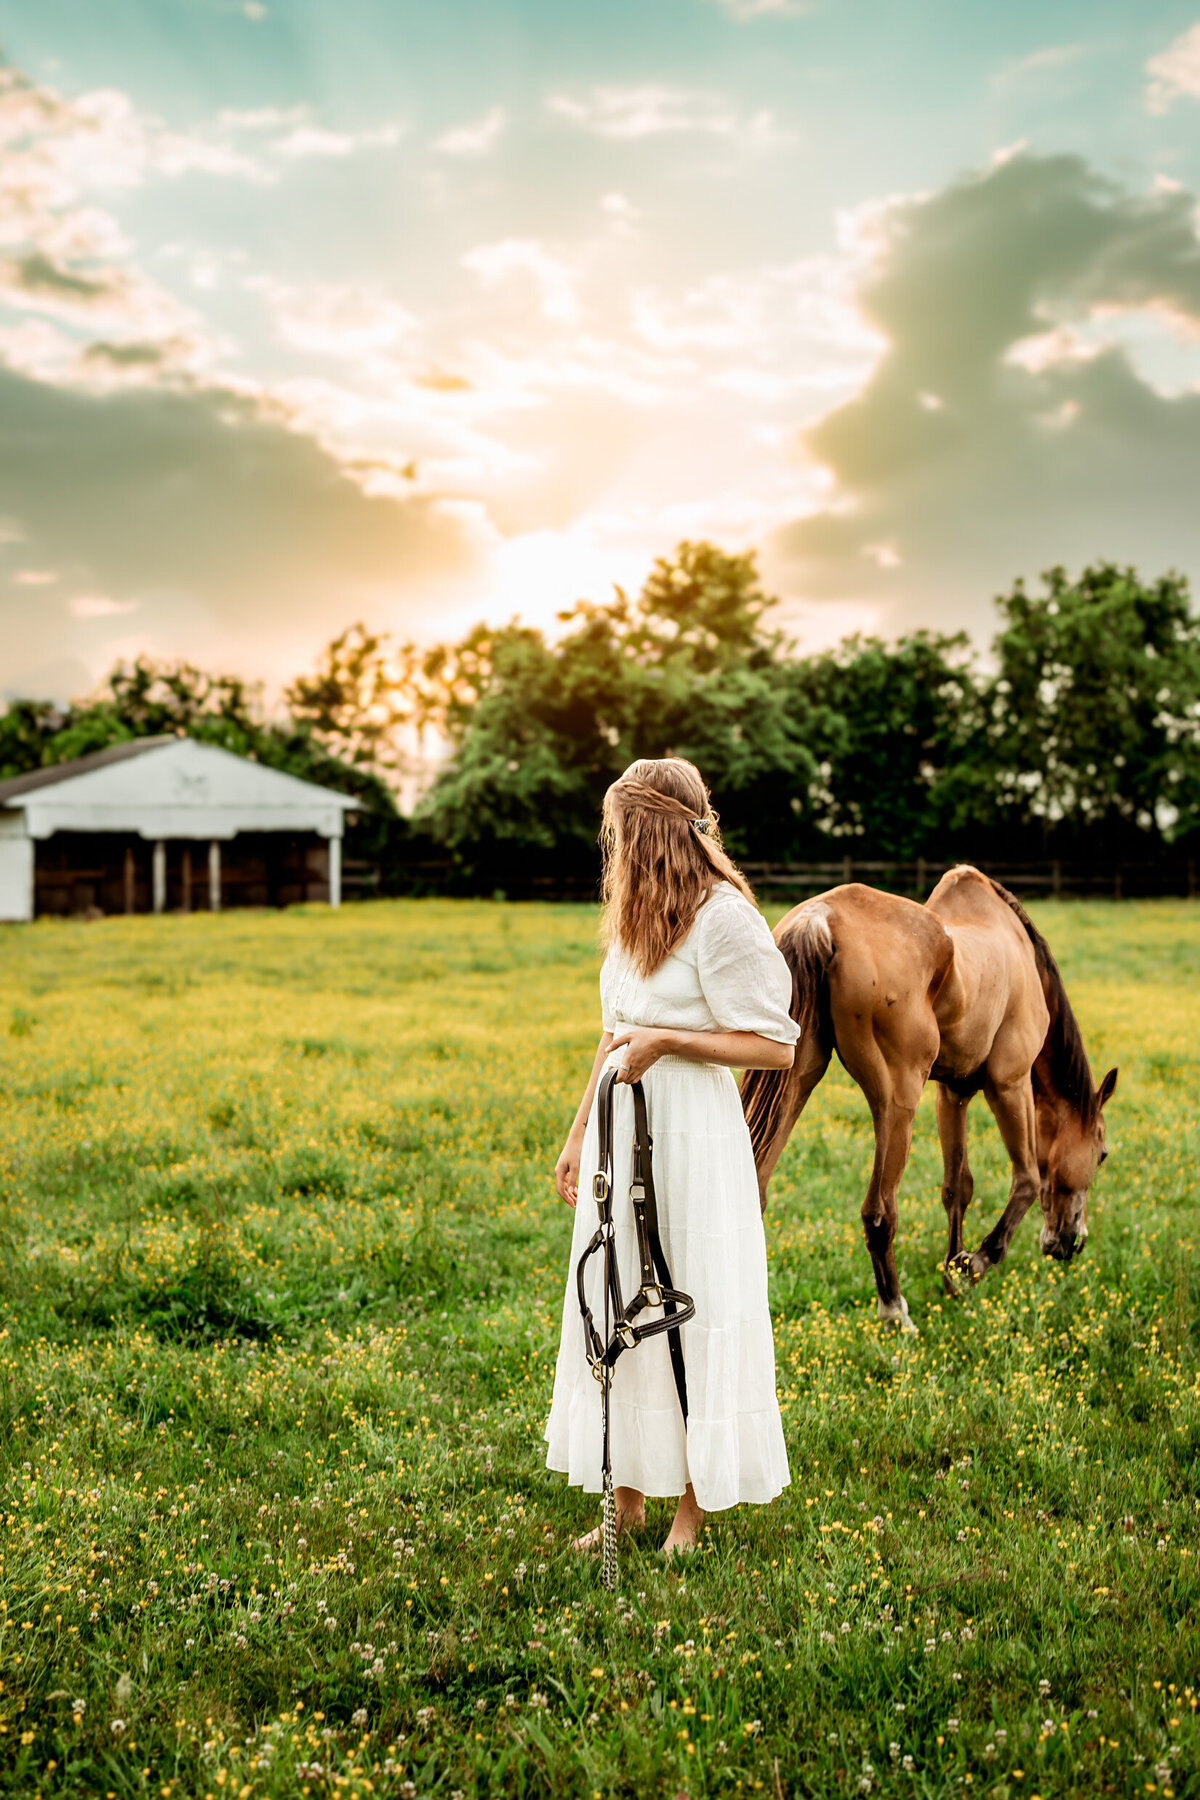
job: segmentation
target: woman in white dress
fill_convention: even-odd
[[[621,1084],[641,1079],[646,1095],[661,1236],[674,1287],[694,1297],[697,1315],[681,1329],[689,1414],[685,1430],[665,1333],[644,1340],[620,1358],[611,1383],[611,1451],[618,1529],[642,1524],[646,1495],[680,1497],[664,1551],[692,1548],[706,1511],[773,1500],[790,1480],[777,1396],[764,1237],[752,1148],[732,1068],[790,1067],[799,1030],[790,1016],[791,975],[742,877],[722,848],[704,782],[692,763],[669,758],[635,762],[605,795],[603,833],[606,954],[600,976],[603,1031],[585,1093],[555,1171],[557,1194],[576,1211],[547,1439],[547,1465],[587,1492],[601,1492],[601,1395],[587,1362],[575,1280],[576,1265],[596,1227],[591,1180],[599,1165],[593,1098],[603,1068],[618,1065]],[[630,1296],[639,1286],[636,1238],[628,1192],[633,1132],[632,1096],[614,1089],[614,1221],[621,1290]],[[603,1256],[588,1264],[588,1300],[597,1318],[603,1318]],[[598,1531],[576,1540],[580,1550],[597,1546]]]

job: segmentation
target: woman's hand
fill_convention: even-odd
[[[582,1129],[572,1129],[556,1164],[554,1175],[556,1191],[559,1197],[570,1207],[575,1208],[578,1196],[578,1183],[583,1139],[584,1133]]]
[[[671,1051],[674,1033],[666,1030],[630,1027],[613,1036],[609,1052],[627,1046],[627,1053],[624,1064],[616,1078],[617,1082],[633,1083],[640,1080],[646,1071],[663,1055]]]

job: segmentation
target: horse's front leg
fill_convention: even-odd
[[[987,1102],[995,1118],[1012,1165],[1012,1179],[1008,1201],[1000,1218],[988,1233],[977,1251],[969,1255],[960,1252],[956,1265],[975,1281],[1003,1261],[1015,1232],[1032,1204],[1040,1195],[1040,1177],[1037,1156],[1036,1120],[1031,1078],[1026,1074],[1006,1083],[986,1082],[984,1090]]]
[[[974,1185],[967,1154],[967,1110],[971,1100],[939,1084],[937,1099],[937,1123],[944,1164],[942,1202],[947,1215],[948,1237],[943,1270],[943,1285],[947,1295],[956,1296],[959,1291],[951,1272],[963,1255],[963,1220],[972,1198]]]

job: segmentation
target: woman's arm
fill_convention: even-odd
[[[565,1144],[555,1168],[555,1184],[558,1195],[571,1207],[575,1206],[578,1195],[578,1182],[582,1145],[587,1122],[601,1069],[613,1042],[613,1034],[605,1031],[600,1040],[589,1079]]]
[[[634,1082],[662,1055],[678,1055],[700,1062],[740,1068],[786,1069],[792,1067],[795,1047],[747,1030],[716,1031],[712,1032],[641,1028],[628,1028],[609,1040],[608,1049],[629,1046],[625,1064],[617,1081]]]

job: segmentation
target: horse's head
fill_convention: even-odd
[[[1117,1087],[1117,1071],[1114,1067],[1102,1080],[1094,1104],[1082,1112],[1073,1106],[1040,1103],[1037,1110],[1043,1222],[1040,1241],[1043,1254],[1065,1262],[1082,1250],[1088,1237],[1087,1212],[1089,1189],[1096,1172],[1107,1157],[1103,1109]]]

